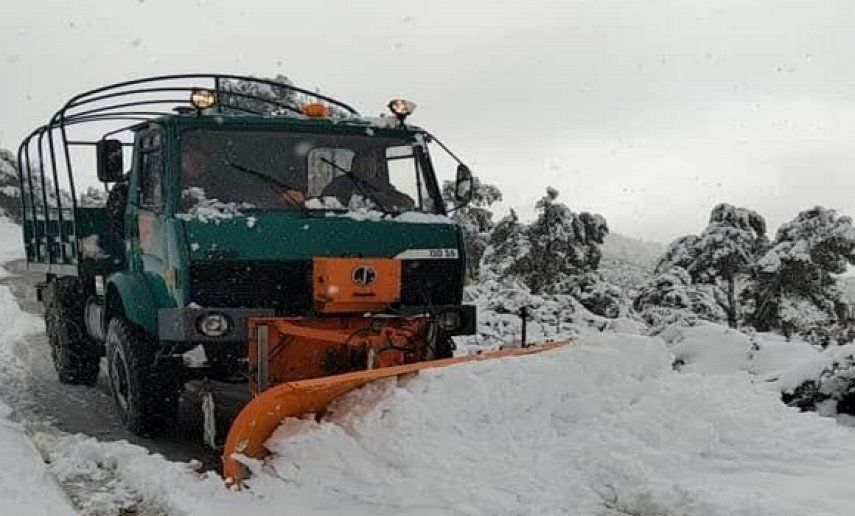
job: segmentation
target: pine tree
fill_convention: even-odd
[[[735,328],[739,317],[736,285],[738,277],[747,275],[757,256],[768,246],[765,219],[754,211],[724,203],[720,203],[714,208],[710,216],[709,225],[694,244],[697,254],[689,270],[696,282],[719,285],[726,294],[725,308],[729,326]]]
[[[20,219],[21,211],[19,181],[18,177],[17,160],[13,153],[4,149],[0,149],[0,216],[5,215],[16,221]]]
[[[526,235],[529,242],[529,253],[525,260],[530,267],[523,279],[535,294],[548,291],[568,277],[577,276],[597,269],[602,255],[599,248],[608,232],[608,227],[603,217],[585,212],[577,215],[564,204],[557,202],[558,190],[548,186],[547,193],[534,205],[539,217],[526,229]]]
[[[715,295],[726,313],[729,326],[736,327],[740,318],[739,309],[740,296],[737,287],[740,280],[748,278],[754,262],[768,246],[765,221],[762,216],[751,210],[734,206],[726,203],[719,203],[711,212],[708,225],[700,235],[687,235],[679,238],[670,244],[656,269],[657,274],[667,273],[675,268],[683,269],[688,273],[692,283],[713,285],[721,291]]]
[[[745,294],[752,304],[751,322],[761,331],[778,328],[787,332],[796,331],[803,332],[810,331],[810,326],[826,326],[847,318],[847,306],[832,274],[840,274],[846,271],[847,265],[855,263],[855,229],[849,217],[839,215],[833,210],[818,206],[802,212],[794,219],[779,228],[771,247],[755,265],[754,280]],[[809,319],[805,317],[807,306],[811,306],[826,316],[823,321],[814,311]]]
[[[512,208],[509,214],[501,219],[490,234],[482,259],[482,268],[487,270],[489,278],[501,281],[505,279],[523,274],[528,268],[527,259],[530,249],[530,245],[526,233],[526,228],[519,220],[517,213]]]
[[[468,277],[470,281],[477,280],[483,254],[489,243],[490,233],[494,228],[493,213],[490,209],[492,205],[502,200],[502,193],[495,185],[484,183],[475,175],[472,183],[473,195],[470,204],[456,210],[452,216],[461,226],[464,232],[464,242],[467,259]],[[455,182],[446,180],[443,186],[443,197],[451,206],[455,203],[454,198]]]
[[[693,267],[699,253],[697,246],[699,238],[697,235],[685,235],[674,240],[668,247],[665,253],[655,268],[655,273],[665,273],[675,267],[679,267],[687,271]]]
[[[659,327],[668,324],[691,324],[696,320],[705,320],[715,322],[720,322],[726,319],[726,314],[717,295],[721,291],[712,285],[694,283],[690,273],[684,268],[675,266],[668,270],[658,272],[640,291],[632,306],[650,326]]]

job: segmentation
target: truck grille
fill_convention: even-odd
[[[402,305],[423,305],[428,304],[437,305],[458,304],[462,296],[462,268],[457,260],[436,259],[438,260],[404,260],[402,270],[402,280],[401,301]],[[426,299],[426,292],[431,299]]]
[[[265,262],[205,261],[192,262],[190,268],[191,300],[202,306],[216,308],[257,308],[274,309],[278,315],[298,315],[306,313],[311,309],[311,261]]]
[[[273,309],[279,315],[304,315],[312,310],[312,274],[311,261],[261,262],[227,261],[197,261],[190,264],[190,282],[191,300],[204,307],[217,308],[254,308]],[[401,304],[406,306],[459,304],[462,294],[462,271],[458,260],[404,260],[402,268]]]

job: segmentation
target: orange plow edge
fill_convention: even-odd
[[[524,348],[511,348],[471,355],[347,373],[319,378],[281,383],[267,390],[257,396],[243,408],[232,424],[225,443],[223,457],[223,475],[229,485],[238,485],[249,476],[249,471],[239,460],[239,455],[259,459],[269,454],[264,444],[284,419],[314,413],[321,413],[330,402],[350,391],[376,380],[413,373],[426,369],[444,367],[465,362],[529,355],[566,346],[570,340],[536,345]]]

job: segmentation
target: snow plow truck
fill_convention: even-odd
[[[186,366],[186,352],[201,348],[206,358],[201,375],[213,379],[238,379],[247,385],[247,401],[230,426],[223,448],[223,473],[228,482],[238,483],[249,474],[242,457],[263,458],[265,441],[285,417],[321,413],[332,399],[371,381],[465,361],[538,352],[551,346],[520,348],[455,358],[452,336],[475,333],[475,307],[461,304],[465,271],[462,230],[445,215],[471,200],[472,178],[468,167],[430,133],[406,122],[415,104],[398,98],[388,104],[389,116],[367,119],[341,101],[292,85],[251,77],[216,74],[187,74],[144,78],[101,87],[75,96],[25,138],[18,151],[23,216],[22,225],[28,269],[46,275],[38,287],[54,364],[61,383],[96,385],[102,361],[121,421],[133,433],[154,436],[175,422],[185,382],[201,373]],[[452,202],[444,201],[431,153],[441,153],[456,171]],[[97,176],[85,182],[78,168]]]

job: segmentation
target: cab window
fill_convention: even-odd
[[[159,130],[151,130],[141,136],[140,145],[140,181],[139,198],[140,206],[158,212],[163,210],[163,155]]]

